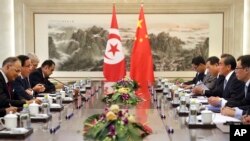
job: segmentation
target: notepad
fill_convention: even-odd
[[[214,116],[213,123],[218,124],[222,124],[228,121],[236,122],[240,122],[240,120],[232,117],[222,115],[221,113],[214,113],[215,115]],[[199,115],[198,117],[197,115],[197,120],[201,120],[201,115]]]

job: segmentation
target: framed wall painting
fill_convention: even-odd
[[[52,59],[56,62],[56,68],[55,75],[65,77],[88,77],[93,76],[102,77],[102,72],[103,56],[108,38],[108,33],[110,26],[112,14],[52,14],[48,13],[44,14],[34,13],[35,52],[41,60]],[[213,55],[219,56],[223,51],[223,13],[215,13],[175,14],[146,14],[145,12],[146,23],[152,50],[155,72],[155,76],[164,76],[164,73],[179,73],[181,78],[182,72],[191,73],[191,59],[199,54],[206,58]],[[129,71],[130,61],[130,54],[135,35],[138,14],[117,14],[118,24],[125,55],[126,57],[127,71]]]

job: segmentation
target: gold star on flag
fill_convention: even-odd
[[[137,27],[140,28],[142,28],[142,22],[144,21],[140,20],[137,22]]]

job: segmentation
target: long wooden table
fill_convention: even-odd
[[[148,136],[143,140],[148,141],[197,141],[201,140],[212,141],[229,141],[229,134],[223,134],[220,130],[216,128],[210,129],[190,129],[186,126],[185,121],[185,117],[181,117],[177,114],[175,109],[170,106],[172,105],[166,105],[166,119],[161,119],[159,112],[155,105],[154,101],[148,101],[140,104],[134,107],[130,107],[129,112],[135,114],[137,120],[141,122],[146,124],[153,129],[153,134]],[[102,113],[105,105],[101,100],[103,92],[101,88],[94,96],[92,96],[88,102],[83,102],[83,106],[79,109],[75,108],[75,103],[65,104],[64,106],[64,110],[60,112],[52,112],[52,120],[46,123],[31,123],[34,131],[31,135],[24,139],[26,141],[80,141],[84,140],[83,133],[83,123],[85,119],[93,114]],[[66,120],[65,117],[67,113],[67,108],[71,108],[69,107],[74,107],[74,114],[71,119]],[[61,126],[55,133],[51,134],[49,128],[57,124]],[[174,133],[168,133],[166,129],[171,129],[169,128],[173,129]],[[61,121],[58,121],[60,115],[61,117]],[[3,139],[6,140],[14,140],[12,139]],[[97,84],[100,85],[100,83]]]

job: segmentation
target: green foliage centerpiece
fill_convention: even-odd
[[[105,108],[104,112],[100,114],[96,114],[91,116],[87,118],[84,122],[83,134],[85,138],[85,140],[106,141],[142,141],[143,138],[148,135],[152,133],[152,129],[149,127],[136,122],[134,116],[128,113],[128,110],[121,110],[118,105],[111,105],[111,107],[109,108]]]
[[[103,101],[109,104],[119,104],[132,105],[136,105],[139,101],[140,103],[141,99],[135,95],[135,91],[137,90],[139,86],[137,82],[129,78],[125,78],[115,83],[112,87],[114,91],[113,93],[108,94],[104,96]]]

